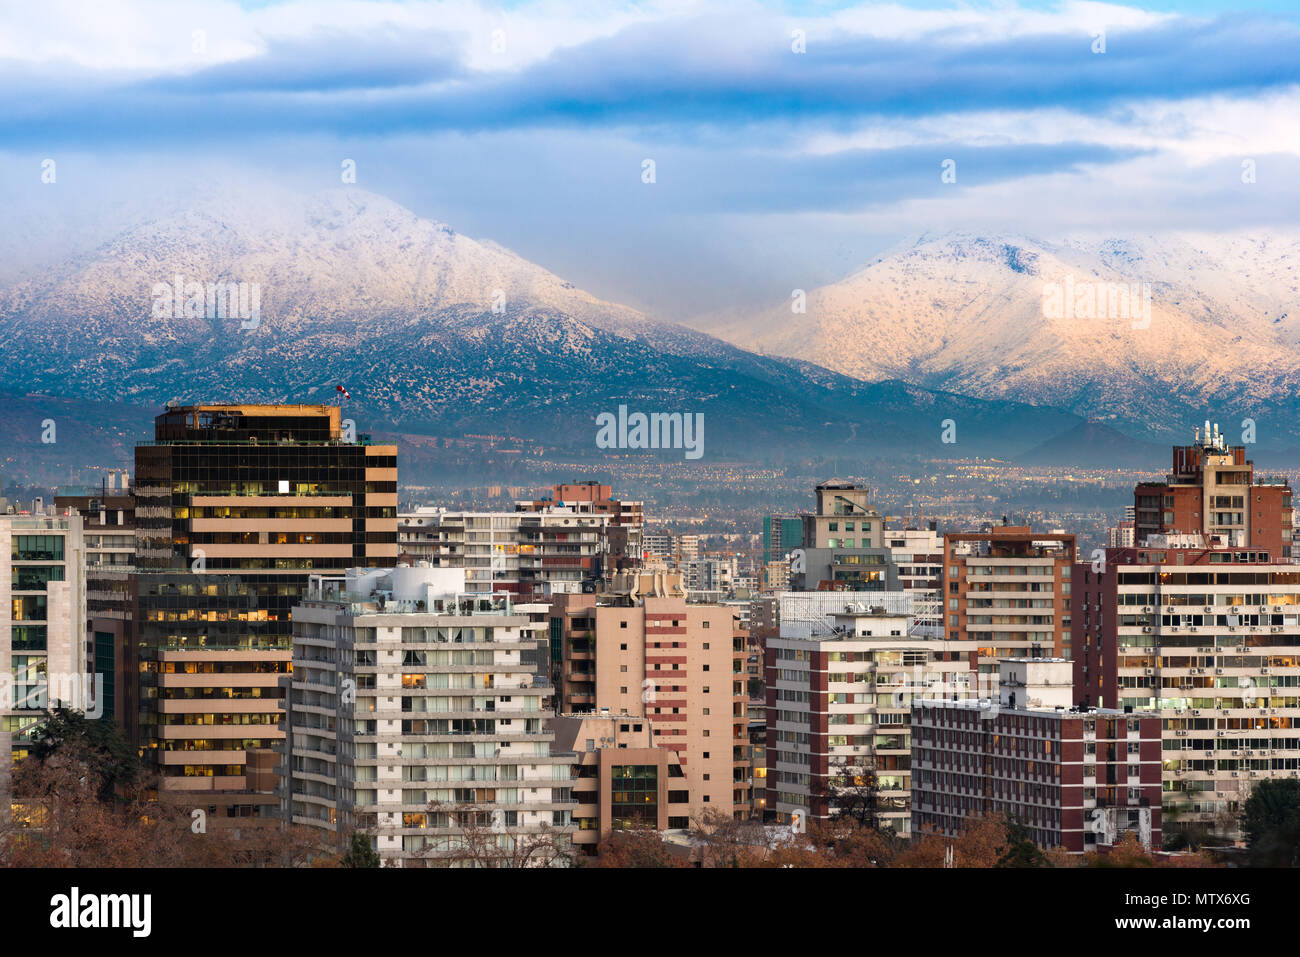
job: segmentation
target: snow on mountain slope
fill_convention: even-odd
[[[1300,240],[1267,234],[1253,237],[1182,235],[1119,238],[1073,237],[1055,244],[1021,237],[944,236],[927,238],[882,258],[837,283],[808,292],[806,314],[794,314],[788,302],[750,317],[705,317],[691,325],[747,348],[801,358],[867,381],[896,377],[932,388],[1059,406],[1092,417],[1113,417],[1154,434],[1183,425],[1168,419],[1202,411],[1254,412],[1281,428],[1294,411],[1300,380]],[[1064,292],[1067,276],[1077,294],[1108,293],[1110,286],[1150,290],[1150,323],[1121,317],[1045,316],[1045,286],[1056,283]]]

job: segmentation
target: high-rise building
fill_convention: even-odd
[[[1257,481],[1252,461],[1246,459],[1244,446],[1228,446],[1217,425],[1206,422],[1204,434],[1197,428],[1194,445],[1173,447],[1172,469],[1163,483],[1139,483],[1134,492],[1135,515],[1134,542],[1140,544],[1149,536],[1159,534],[1200,534],[1208,545],[1268,551],[1274,561],[1290,560],[1292,553],[1292,515],[1291,488],[1283,481]]]
[[[1082,704],[1156,711],[1162,718],[1164,798],[1168,830],[1199,830],[1231,841],[1239,836],[1238,818],[1252,786],[1260,780],[1300,777],[1300,567],[1275,562],[1268,548],[1207,547],[1199,535],[1149,535],[1138,548],[1106,549],[1104,563],[1080,562],[1074,569],[1079,604],[1074,621],[1076,699]]]
[[[133,577],[135,639],[139,665],[138,718],[130,727],[149,768],[160,775],[160,797],[207,809],[210,827],[273,818],[277,798],[271,793],[253,791],[247,759],[250,751],[266,752],[281,738],[282,684],[289,672],[292,649],[291,612],[313,574],[342,574],[347,567],[393,565],[396,558],[397,446],[369,444],[333,406],[221,404],[173,405],[155,419],[155,440],[136,448],[137,574]]]
[[[797,813],[821,822],[839,813],[846,798],[876,802],[879,826],[904,836],[911,828],[911,702],[918,697],[966,696],[974,692],[969,664],[948,640],[910,636],[908,615],[866,608],[831,614],[826,625],[808,634],[786,631],[766,642],[766,810],[783,823]]]
[[[528,616],[515,612],[509,594],[466,593],[464,570],[401,566],[391,569],[353,569],[344,578],[315,577],[305,599],[294,610],[292,697],[286,713],[281,795],[282,812],[295,823],[324,829],[344,848],[355,830],[367,834],[386,865],[412,867],[500,862],[535,865],[550,863],[572,843],[572,759],[552,752],[552,687],[523,653],[538,643]]]
[[[972,662],[982,673],[996,680],[998,659],[1010,657],[1071,657],[1071,581],[1077,552],[1074,534],[1035,532],[1027,526],[1002,526],[975,533],[944,534],[943,597],[946,634],[950,640],[970,642]]]
[[[897,570],[884,543],[884,519],[869,501],[869,490],[838,479],[832,479],[815,487],[816,513],[802,515],[802,546],[791,552],[789,582],[796,591],[832,590],[839,591],[889,591],[899,589]]]
[[[687,601],[679,573],[639,572],[619,574],[610,588],[598,596],[564,596],[552,606],[552,648],[559,644],[559,680],[561,707],[565,713],[594,712],[645,718],[653,746],[675,751],[685,774],[691,818],[698,821],[710,811],[747,818],[750,808],[751,771],[749,757],[746,674],[747,636],[730,607]]]
[[[94,671],[102,676],[104,693],[104,715],[125,729],[135,722],[139,703],[132,697],[137,687],[138,666],[132,629],[133,607],[130,576],[134,569],[135,545],[135,500],[128,473],[116,470],[110,470],[99,486],[74,487],[62,486],[56,491],[55,504],[57,512],[74,511],[82,515],[84,527],[87,585],[87,636],[93,647]]]
[[[104,705],[102,686],[94,680],[95,661],[86,636],[86,560],[82,518],[78,514],[62,515],[0,515],[0,643],[0,798],[7,793],[12,762],[26,755],[30,746],[30,733],[48,707],[63,704],[97,717]]]
[[[1160,850],[1162,838],[1160,797],[1161,765],[1160,718],[1155,714],[1072,707],[1072,663],[1061,658],[1001,660],[997,703],[984,699],[914,701],[912,717],[912,831],[957,835],[973,816],[997,815],[1024,826],[1030,839],[1043,848],[1061,847],[1074,854],[1101,849],[1131,831],[1147,849]]]

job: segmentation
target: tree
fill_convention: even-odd
[[[445,842],[426,849],[422,855],[435,863],[450,866],[505,868],[571,866],[574,861],[572,842],[567,834],[546,824],[530,826],[503,826],[494,819],[495,809],[475,804],[451,805],[433,801],[429,806],[430,817],[445,822],[443,826],[454,831]]]
[[[759,866],[767,857],[770,850],[770,840],[761,822],[753,819],[738,819],[728,812],[710,808],[695,822],[689,833],[698,848],[699,863],[704,867],[742,867]]]
[[[995,866],[1003,868],[1033,868],[1054,866],[1046,855],[1030,838],[1027,829],[1023,824],[1011,823],[1007,825],[1007,843]]]
[[[360,832],[354,831],[351,837],[350,850],[342,857],[341,866],[347,868],[380,868],[381,862],[378,852],[373,849],[367,836]]]
[[[1253,789],[1245,804],[1241,821],[1241,828],[1248,844],[1251,866],[1268,867],[1300,867],[1300,779],[1262,780]]]
[[[140,772],[139,757],[126,740],[120,728],[112,721],[87,719],[84,713],[72,709],[58,708],[49,712],[32,730],[30,755],[43,764],[53,761],[78,766],[95,780],[99,795],[106,800],[122,788],[128,788],[135,784]]]
[[[673,852],[655,830],[637,829],[615,831],[598,845],[597,856],[584,862],[585,866],[600,868],[679,868],[689,866],[689,862],[682,856]]]

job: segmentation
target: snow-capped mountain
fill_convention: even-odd
[[[593,448],[595,416],[625,403],[631,410],[705,413],[711,452],[762,460],[789,449],[938,451],[943,419],[956,419],[965,453],[1024,450],[1078,424],[1078,418],[1055,409],[979,400],[897,382],[864,383],[799,360],[761,357],[685,327],[655,322],[627,307],[600,301],[544,269],[492,243],[470,239],[373,194],[348,189],[313,195],[222,190],[219,200],[200,196],[153,211],[89,252],[78,253],[47,273],[0,289],[0,351],[8,392],[146,405],[180,400],[331,401],[340,382],[353,394],[348,408],[366,427],[438,434],[508,430],[546,444]],[[218,300],[206,286],[221,283],[227,301]],[[237,296],[225,284],[244,284]]]
[[[1182,435],[1205,415],[1229,421],[1256,418],[1260,442],[1275,445],[1296,435],[1300,385],[1300,238],[1275,235],[1181,235],[1118,238],[1077,237],[1054,243],[1020,237],[941,236],[925,238],[885,255],[839,282],[806,292],[806,312],[796,312],[793,299],[755,315],[703,317],[692,325],[748,349],[800,358],[867,381],[896,378],[927,387],[1055,406],[1150,436]],[[1132,296],[1138,307],[1123,311],[1123,294]]]

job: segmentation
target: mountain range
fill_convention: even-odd
[[[757,310],[700,317],[690,324],[747,349],[799,358],[865,381],[899,379],[922,387],[1060,408],[1141,439],[1190,441],[1191,424],[1214,418],[1235,441],[1243,419],[1254,419],[1258,443],[1276,448],[1296,443],[1300,427],[1300,239],[1263,232],[1249,236],[1172,234],[1122,237],[1072,237],[1054,243],[1021,236],[942,235],[910,241],[835,283],[807,291],[804,312],[794,299]],[[1104,309],[1054,309],[1049,290],[1072,290],[1081,307],[1106,297]],[[1143,319],[1122,315],[1119,294],[1135,291],[1150,307]]]
[[[230,191],[152,210],[102,243],[34,276],[0,287],[0,360],[11,372],[7,392],[24,396],[25,408],[72,399],[137,410],[173,401],[333,402],[340,383],[352,394],[344,409],[362,428],[435,435],[509,431],[544,446],[594,456],[595,417],[604,411],[704,413],[706,459],[774,461],[788,454],[1016,455],[1082,424],[1079,414],[1003,396],[976,397],[899,376],[872,375],[870,382],[806,357],[761,355],[695,329],[657,321],[626,307],[602,301],[494,243],[473,240],[372,193],[349,189],[309,195]],[[202,300],[192,315],[182,307],[190,283],[243,283],[256,288],[257,317],[218,315]],[[30,428],[8,423],[0,439],[40,455]],[[956,446],[941,441],[948,419]]]

